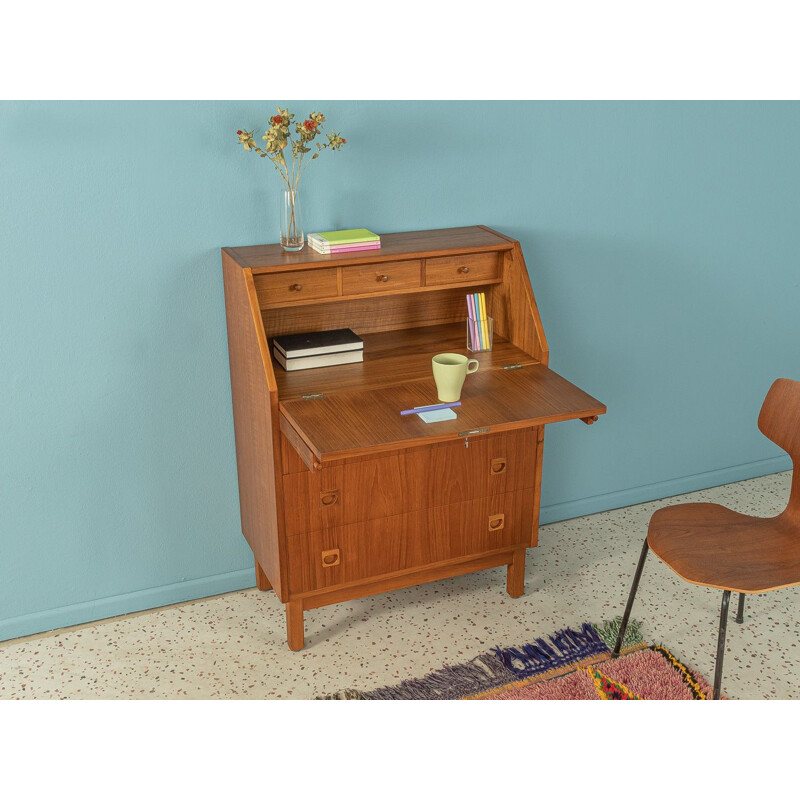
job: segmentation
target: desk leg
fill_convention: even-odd
[[[272,588],[268,579],[257,560],[255,560],[256,585],[259,590],[266,591]]]
[[[526,548],[521,548],[513,552],[512,560],[507,569],[507,591],[508,595],[515,598],[523,595],[525,590],[524,588],[525,572]]]
[[[303,608],[301,599],[294,601],[286,602],[287,638],[289,648],[294,651],[302,650],[304,647],[304,631]]]

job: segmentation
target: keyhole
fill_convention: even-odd
[[[468,438],[465,438],[465,448],[468,448],[469,446],[469,442]]]

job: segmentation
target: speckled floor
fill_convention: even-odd
[[[306,649],[295,653],[286,647],[284,610],[274,593],[251,589],[0,644],[0,699],[28,698],[103,699],[307,699],[349,687],[367,690],[425,674],[447,663],[460,663],[496,645],[521,644],[565,626],[607,619],[622,613],[650,514],[661,506],[689,500],[718,502],[745,513],[767,517],[781,511],[789,494],[790,471],[676,497],[542,526],[539,548],[529,550],[525,596],[514,600],[506,595],[504,567],[306,612]],[[800,593],[794,588],[748,598],[744,626],[733,622],[736,594],[732,598],[722,692],[732,699],[800,699]],[[721,592],[686,584],[651,554],[645,567],[633,614],[642,621],[646,641],[665,645],[688,665],[713,680]]]

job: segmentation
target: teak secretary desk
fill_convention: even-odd
[[[381,235],[381,250],[322,255],[308,249],[288,255],[277,245],[223,248],[222,255],[242,530],[254,554],[258,589],[273,589],[286,607],[288,643],[293,651],[304,648],[304,612],[324,605],[507,564],[507,591],[513,598],[523,595],[526,549],[537,545],[544,424],[571,419],[593,422],[606,406],[547,368],[548,348],[519,243],[484,226]],[[489,315],[494,319],[494,349],[476,354],[481,368],[466,379],[456,419],[427,424],[415,415],[401,416],[399,411],[438,401],[430,361],[437,352],[466,352],[466,293],[484,291]],[[364,362],[286,373],[271,356],[271,336],[347,327],[364,340]]]

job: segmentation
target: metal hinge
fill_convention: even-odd
[[[309,400],[320,399],[324,398],[324,393],[320,392],[316,393],[311,393],[302,395],[302,400]]]
[[[523,365],[519,363],[513,363],[511,364],[503,365],[502,369],[507,370],[512,370],[521,369]]]

